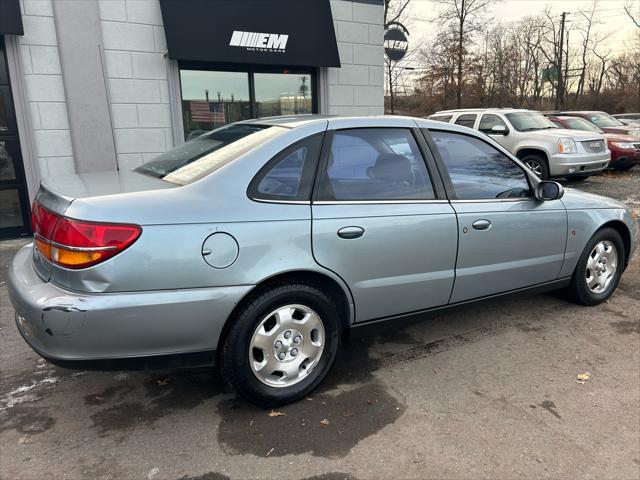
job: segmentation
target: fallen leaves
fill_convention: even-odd
[[[270,417],[276,417],[285,416],[285,413],[283,412],[271,410],[266,414]]]
[[[167,377],[163,378],[161,378],[156,380],[156,385],[161,386],[165,386],[169,384],[170,383],[170,379]]]
[[[583,373],[579,373],[575,381],[579,384],[583,384],[587,381],[591,379],[591,375],[590,372],[585,372]]]
[[[325,427],[329,426],[330,422],[326,417],[325,419],[321,420],[320,423],[323,427]]]

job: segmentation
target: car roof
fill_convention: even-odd
[[[415,124],[424,128],[442,128],[442,122],[422,118],[396,115],[371,115],[353,116],[331,115],[302,114],[304,115],[277,116],[246,120],[237,122],[239,124],[249,124],[260,125],[279,126],[291,129],[317,123],[325,123],[332,120],[339,124],[347,123],[351,123],[355,126],[362,127],[366,127],[369,122],[373,125],[378,124],[382,121],[390,126],[398,126],[405,124],[404,126],[409,126],[409,122],[415,126]],[[457,130],[458,125],[450,125],[452,130]]]
[[[504,108],[469,108],[467,109],[453,109],[438,111],[433,114],[434,115],[448,114],[465,113],[493,112],[506,112],[510,113],[519,112],[531,112],[535,110],[524,109]]]
[[[599,111],[587,111],[581,110],[583,111],[566,111],[560,112],[564,115],[581,114],[588,114],[601,113],[605,113],[607,112]]]
[[[580,119],[585,120],[580,117],[574,116],[575,115],[559,114],[548,114],[547,117],[550,117],[561,120],[578,119]]]
[[[236,122],[242,124],[252,124],[261,125],[280,126],[288,128],[293,128],[309,124],[325,122],[331,118],[336,118],[332,115],[306,114],[299,114],[297,115],[275,116],[269,117],[265,117]]]

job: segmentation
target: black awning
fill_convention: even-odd
[[[24,33],[21,15],[19,0],[0,0],[0,35],[7,34],[11,34],[24,35]]]
[[[174,59],[186,61],[316,67],[321,66],[339,67],[340,63],[329,0],[160,0],[169,56]]]

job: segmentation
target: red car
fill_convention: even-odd
[[[547,114],[546,117],[553,123],[561,128],[579,130],[592,131],[600,133],[606,138],[609,150],[611,151],[611,159],[609,167],[619,170],[627,170],[640,163],[640,139],[636,136],[614,133],[608,133],[596,125],[580,117],[574,116]]]
[[[599,111],[565,111],[563,112],[559,112],[559,115],[575,117],[580,117],[595,125],[606,133],[629,135],[635,137],[636,141],[640,141],[640,128],[634,126],[626,125],[607,113]]]

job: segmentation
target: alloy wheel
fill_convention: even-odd
[[[529,160],[525,162],[525,163],[529,169],[533,171],[533,172],[537,177],[542,178],[543,172],[543,171],[542,167],[538,161],[534,160]]]

